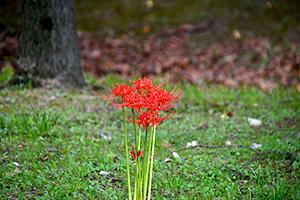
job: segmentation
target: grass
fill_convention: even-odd
[[[166,31],[169,28],[175,27],[184,24],[190,24],[197,25],[202,22],[209,20],[213,15],[214,21],[217,26],[213,25],[209,27],[210,35],[219,39],[229,41],[234,40],[232,32],[238,29],[244,38],[263,37],[270,36],[276,43],[278,40],[287,41],[293,41],[297,39],[297,27],[299,19],[299,2],[295,0],[286,2],[283,4],[278,1],[251,1],[231,0],[217,1],[219,0],[199,1],[188,0],[186,1],[168,1],[164,0],[160,1],[154,1],[150,0],[142,1],[127,0],[105,1],[92,1],[75,0],[76,5],[78,26],[79,30],[92,31],[96,31],[98,36],[110,36],[126,34],[139,36],[150,33],[154,33]],[[153,2],[153,7],[148,7],[146,2]],[[205,37],[201,42],[206,42],[207,38]]]
[[[0,83],[1,84],[3,84],[7,82],[12,78],[13,74],[13,70],[12,66],[8,65],[7,65],[1,70]]]
[[[281,88],[269,94],[255,88],[228,89],[221,86],[210,86],[204,89],[184,84],[179,86],[186,90],[180,102],[175,108],[173,117],[160,126],[157,137],[153,179],[153,198],[158,199],[297,199],[300,195],[299,177],[300,147],[299,137],[300,131],[300,95],[294,88],[288,89]],[[104,100],[99,98],[94,91],[88,88],[79,91],[73,90],[61,90],[54,88],[29,89],[16,87],[0,91],[1,96],[0,127],[0,199],[125,199],[127,194],[126,181],[126,168],[124,150],[121,111],[110,107]],[[229,141],[234,145],[251,146],[253,142],[262,145],[257,152],[282,151],[288,154],[269,154],[260,157],[241,169],[240,166],[255,155],[250,149],[229,147],[225,148],[195,148],[178,151],[180,158],[174,158],[171,152],[185,147],[187,143],[195,140],[202,145],[224,145]],[[120,78],[111,76],[97,79],[88,74],[87,82],[105,85],[116,82],[128,82]],[[262,119],[262,125],[258,127],[250,127],[247,117]],[[288,153],[292,153],[295,157],[291,172],[279,173],[288,169],[293,161]],[[133,133],[129,131],[129,147],[134,141]],[[245,176],[238,176],[233,170],[241,172]],[[172,162],[164,161],[168,156]],[[105,170],[109,175],[101,175]],[[232,113],[232,117],[223,114]],[[103,134],[112,139],[106,139]]]

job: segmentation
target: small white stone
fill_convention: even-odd
[[[107,175],[110,174],[106,171],[100,171],[99,174],[102,175]]]
[[[110,136],[106,136],[103,132],[104,131],[100,131],[100,136],[106,140],[111,140],[111,137]]]
[[[255,149],[263,147],[262,146],[262,144],[260,144],[252,143],[251,148]]]
[[[222,113],[221,118],[224,118],[228,115],[224,114],[223,114]]]
[[[262,121],[257,119],[252,118],[248,118],[248,120],[250,124],[250,126],[254,126],[257,127],[261,125],[262,123]]]
[[[192,146],[197,146],[197,144],[198,146],[197,141],[193,141],[191,142]]]
[[[190,142],[188,142],[186,146],[186,148],[188,148],[192,146],[192,143]]]
[[[193,147],[197,146],[197,141],[191,141],[193,142],[188,142],[186,146],[186,148]]]

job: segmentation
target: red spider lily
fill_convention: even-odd
[[[150,79],[144,78],[142,79],[140,78],[135,81],[132,81],[132,84],[134,88],[138,91],[138,93],[142,95],[145,92],[152,91],[150,90],[157,89],[163,87],[163,85],[164,85],[166,81],[165,81],[161,83],[156,86],[152,84],[152,80]]]
[[[148,110],[148,111],[141,112],[138,118],[135,122],[139,125],[140,128],[141,126],[141,125],[146,129],[148,130],[148,126],[152,123],[153,127],[154,125],[156,120],[155,119],[159,114],[159,112],[157,111]]]
[[[159,115],[159,111],[147,110],[148,111],[141,112],[138,118],[135,122],[137,124],[141,127],[141,125],[146,129],[148,130],[148,127],[151,123],[152,125],[153,126],[158,126],[160,124],[165,120],[170,118],[172,113],[170,112],[165,116],[160,118],[158,117]],[[128,119],[129,122],[133,123],[133,120]]]
[[[122,84],[120,85],[116,84],[108,87],[111,91],[109,96],[102,91],[97,94],[103,97],[112,105],[117,108],[126,108],[136,109],[140,116],[134,121],[140,128],[142,124],[142,126],[147,129],[149,125],[156,126],[172,116],[170,112],[164,117],[159,118],[160,111],[165,110],[165,111],[173,108],[176,102],[181,96],[183,91],[181,89],[176,91],[175,88],[169,93],[164,89],[162,88],[166,82],[163,82],[155,86],[150,79],[144,78],[142,79],[140,78],[135,81],[132,81],[132,87],[127,86]],[[133,122],[133,120],[127,118],[128,121]]]
[[[144,89],[149,90],[153,88],[152,80],[146,78],[142,79],[140,78],[135,81],[132,81],[133,88],[134,86],[136,90],[137,88],[137,91],[141,94]]]
[[[175,91],[175,87],[170,93],[166,92],[166,90],[159,88],[147,93],[147,95],[145,98],[149,100],[147,104],[145,106],[146,108],[154,110],[168,110],[174,107],[175,104],[182,94],[182,90]]]
[[[130,93],[134,92],[134,88],[132,88],[126,85],[122,84],[120,85],[116,84],[115,87],[110,86],[109,88],[111,89],[111,93],[109,94],[113,95],[109,97],[119,97],[123,98],[125,95],[132,94]]]
[[[144,100],[143,96],[140,95],[136,93],[132,93],[128,95],[127,94],[124,98],[124,103],[122,104],[126,107],[134,109],[136,109],[139,113],[142,109],[144,104]]]
[[[128,95],[129,95],[133,93],[135,89],[123,84],[120,85],[116,84],[114,85],[116,86],[109,86],[108,88],[111,90],[110,95],[105,94],[103,91],[97,92],[99,91],[96,91],[99,96],[103,97],[112,105],[117,108],[122,108],[126,107],[126,105],[122,103],[124,103],[124,98]]]
[[[138,150],[137,156],[135,153],[134,145],[132,149],[130,152],[131,156],[134,162],[135,161],[136,163],[136,159],[140,158],[143,152],[143,148],[142,150]]]

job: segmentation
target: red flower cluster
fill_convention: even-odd
[[[143,148],[142,150],[138,150],[137,156],[135,153],[134,145],[132,149],[130,152],[131,156],[134,162],[135,160],[136,162],[136,159],[140,158],[143,152]]]
[[[134,121],[140,126],[142,125],[146,130],[151,123],[153,127],[155,124],[156,126],[166,119],[170,118],[170,112],[165,116],[159,118],[160,111],[164,110],[165,111],[171,109],[175,104],[182,94],[182,90],[175,91],[175,87],[169,94],[163,87],[165,82],[159,84],[155,86],[150,79],[145,78],[143,79],[139,78],[138,80],[132,82],[132,86],[130,87],[122,84],[120,85],[117,84],[108,88],[111,90],[110,95],[108,95],[101,91],[99,94],[105,98],[109,103],[117,108],[128,108],[135,109],[139,113],[139,117]],[[127,119],[131,122],[134,120]]]

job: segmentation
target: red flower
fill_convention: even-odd
[[[166,92],[166,90],[159,88],[147,93],[147,96],[144,98],[148,99],[148,104],[145,105],[146,108],[154,110],[168,110],[174,107],[175,104],[182,94],[182,90],[175,91],[175,88],[173,89],[171,93]]]
[[[135,161],[136,163],[136,159],[140,158],[143,152],[143,148],[142,150],[138,150],[137,156],[135,153],[134,145],[132,149],[130,152],[131,156],[134,162]]]
[[[136,93],[131,93],[131,94],[124,96],[124,101],[123,105],[126,107],[134,109],[136,109],[139,113],[142,109],[144,104],[144,100],[143,96],[140,95]]]
[[[152,80],[146,78],[142,79],[140,78],[135,81],[132,81],[133,88],[134,86],[140,94],[146,89],[148,90],[153,88]]]
[[[150,79],[144,78],[142,79],[140,78],[135,81],[132,81],[132,87],[127,86],[122,84],[120,85],[116,84],[113,86],[108,87],[111,91],[109,96],[102,91],[97,93],[101,96],[105,98],[110,104],[117,108],[126,108],[136,109],[139,114],[137,119],[135,121],[140,127],[142,126],[147,129],[149,125],[156,126],[161,123],[166,119],[170,118],[171,114],[170,111],[166,116],[158,118],[160,111],[164,110],[165,111],[173,108],[175,104],[181,96],[183,91],[181,89],[176,91],[175,88],[169,93],[164,89],[162,88],[166,82],[163,82],[155,86]],[[131,122],[134,120],[127,119]]]
[[[146,129],[148,130],[148,127],[151,123],[153,127],[154,126],[157,126],[163,122],[165,120],[170,118],[171,116],[171,112],[169,112],[166,116],[159,118],[159,111],[155,110],[154,111],[149,109],[147,111],[141,112],[138,118],[135,122],[141,127],[141,125]],[[134,122],[133,121],[129,119],[130,122]]]
[[[116,84],[114,85],[116,86],[109,86],[107,87],[111,90],[110,95],[105,94],[103,91],[97,92],[99,91],[95,91],[99,94],[97,95],[104,97],[109,103],[117,108],[123,108],[127,105],[123,104],[124,102],[124,98],[128,95],[132,94],[133,93],[135,89],[123,84],[120,85]]]
[[[166,83],[164,82],[163,82],[159,84],[156,86],[152,84],[152,80],[150,79],[144,78],[142,79],[140,78],[135,81],[132,81],[132,84],[138,92],[139,94],[143,94],[145,92],[151,91],[151,90],[160,88]]]

